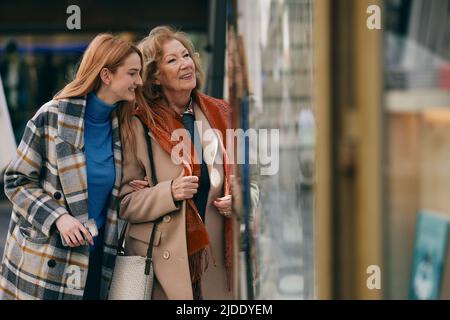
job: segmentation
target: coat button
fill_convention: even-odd
[[[47,262],[49,263],[47,263],[50,268],[54,268],[56,265],[56,261],[52,259]]]
[[[60,192],[58,191],[53,194],[54,199],[59,200],[60,200],[62,196]]]
[[[163,254],[163,258],[167,260],[170,258],[170,254],[169,251],[164,251]]]
[[[163,219],[163,221],[167,223],[171,221],[171,216],[169,215],[165,215]]]

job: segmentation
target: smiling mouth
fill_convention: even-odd
[[[190,73],[185,75],[181,77],[180,78],[180,79],[185,80],[191,80],[193,77],[193,75],[194,74]]]

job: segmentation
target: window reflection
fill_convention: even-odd
[[[314,279],[313,232],[314,218],[313,203],[315,124],[312,108],[311,85],[312,61],[311,22],[311,1],[305,0],[277,1],[243,0],[238,2],[238,31],[243,35],[247,57],[252,98],[249,117],[252,129],[279,129],[279,146],[258,144],[258,148],[279,149],[279,171],[274,175],[262,175],[258,172],[258,184],[260,191],[259,204],[254,214],[255,254],[255,299],[314,299]]]

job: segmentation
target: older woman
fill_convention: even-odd
[[[231,299],[236,297],[233,293],[236,274],[234,270],[234,219],[230,189],[230,167],[224,147],[226,143],[226,131],[230,122],[230,108],[226,102],[203,94],[198,91],[203,79],[200,61],[189,38],[182,32],[175,31],[168,27],[156,27],[139,45],[144,57],[143,82],[143,97],[134,113],[124,108],[121,128],[124,141],[124,171],[120,194],[121,202],[120,211],[121,217],[129,222],[125,248],[126,254],[145,256],[149,244],[149,236],[155,220],[162,218],[162,222],[158,224],[153,245],[154,270],[156,278],[152,299]],[[150,134],[155,172],[151,172],[150,160],[147,150],[146,133]],[[151,184],[153,174],[157,181],[156,185]],[[142,184],[142,179],[147,179],[148,184]]]

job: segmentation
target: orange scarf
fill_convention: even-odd
[[[187,246],[192,286],[193,287],[194,299],[202,299],[201,287],[200,284],[203,273],[207,269],[209,257],[207,251],[208,247],[211,248],[209,237],[205,225],[201,219],[193,199],[188,199],[186,202],[186,222]],[[213,98],[197,92],[193,94],[194,100],[203,112],[213,129],[218,129],[222,134],[223,142],[219,145],[222,149],[224,169],[224,175],[223,196],[230,195],[229,177],[231,173],[231,169],[225,148],[226,144],[226,129],[230,127],[231,119],[230,108],[224,101]],[[174,147],[180,143],[180,141],[171,141],[171,135],[174,130],[184,128],[181,118],[173,109],[162,105],[158,104],[151,107],[153,121],[146,119],[143,112],[140,111],[140,106],[136,109],[135,113],[147,126],[163,150],[170,155]],[[234,219],[225,218],[225,255],[228,289],[231,290],[231,286],[232,278],[231,271],[233,256],[233,248],[234,242],[233,233]],[[200,166],[199,161],[194,161],[198,156],[191,140],[187,141],[182,141],[183,145],[183,150],[191,150],[190,156],[186,154],[180,154],[182,160],[185,176],[194,175],[200,177]]]

